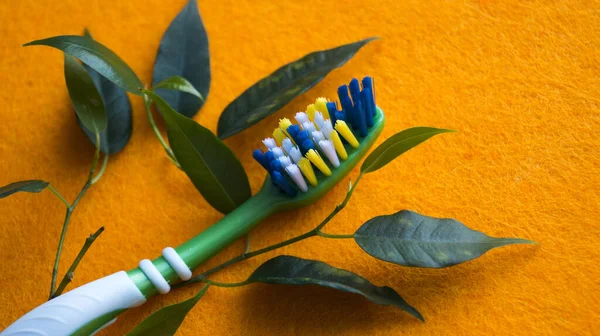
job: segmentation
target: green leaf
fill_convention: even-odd
[[[73,57],[64,53],[64,73],[67,87],[72,104],[79,119],[84,127],[95,134],[101,132],[106,128],[107,122],[106,113],[102,98],[90,76],[82,64]]]
[[[207,291],[209,285],[205,285],[194,297],[179,303],[164,307],[155,312],[145,319],[130,332],[126,335],[131,336],[170,336],[174,335],[182,323],[189,311],[191,310]]]
[[[172,150],[182,169],[209,204],[222,213],[229,213],[248,199],[252,195],[248,179],[243,167],[230,149],[209,130],[190,119],[176,112],[157,94],[148,90],[143,90],[156,104],[166,123],[169,142]]]
[[[161,89],[155,90],[165,101],[177,111],[190,118],[197,114],[204,103],[203,97],[207,97],[209,90],[211,77],[210,66],[210,59],[207,34],[200,16],[196,0],[189,0],[187,4],[171,23],[162,38],[155,61],[153,73],[153,85],[156,89],[159,83],[170,77],[179,76],[187,79],[196,93],[200,92],[200,99],[175,91]],[[188,93],[192,92],[181,90]]]
[[[130,139],[132,132],[132,107],[127,93],[121,88],[85,64],[84,65],[100,94],[104,103],[107,116],[107,128],[100,133],[101,152],[108,154],[115,154],[121,151],[127,144]],[[78,117],[80,125],[92,143],[95,144],[95,133],[85,128]],[[93,38],[86,28],[85,36],[89,38]]]
[[[173,76],[166,79],[155,85],[153,89],[160,89],[177,90],[183,92],[193,95],[202,100],[204,99],[202,95],[197,91],[191,83],[184,78],[180,76]]]
[[[397,133],[385,141],[380,145],[366,158],[361,167],[361,173],[369,173],[377,170],[383,167],[402,154],[437,134],[451,132],[455,132],[452,130],[442,129],[427,127],[414,127]]]
[[[144,87],[137,76],[129,66],[118,56],[108,48],[96,41],[85,36],[69,35],[62,35],[34,41],[24,44],[24,46],[44,45],[56,48],[80,60],[114,83],[121,87],[127,91],[137,95],[141,95],[140,89]]]
[[[50,183],[40,180],[27,180],[23,181],[16,182],[0,187],[0,199],[11,195],[18,192],[23,192],[38,193],[45,189]]]
[[[290,256],[282,255],[269,260],[264,263],[251,274],[248,280],[249,283],[258,282],[272,284],[305,285],[316,285],[335,289],[361,295],[373,302],[382,305],[393,305],[409,313],[424,322],[422,315],[413,307],[408,304],[396,291],[391,288],[386,286],[382,287],[375,286],[366,279],[354,273],[331,266],[323,262]]]
[[[394,214],[376,217],[363,224],[354,235],[355,240],[360,247],[372,256],[385,261],[405,266],[433,268],[441,268],[454,265],[477,258],[492,248],[513,244],[536,244],[532,241],[516,238],[498,238],[490,237],[480,232],[470,229],[454,219],[443,219],[424,216],[408,210],[403,210]]]
[[[238,133],[255,124],[264,118],[272,114],[288,103],[295,97],[305,92],[319,82],[331,71],[343,65],[354,56],[359,49],[377,38],[370,38],[326,50],[314,52],[281,67],[249,88],[227,106],[222,113],[218,122],[217,133],[220,138],[224,139]]]

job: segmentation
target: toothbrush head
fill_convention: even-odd
[[[350,87],[343,85],[338,88],[338,95],[342,109],[338,111],[338,104],[321,97],[307,107],[306,111],[297,112],[295,116],[296,125],[286,118],[281,119],[272,136],[262,140],[267,150],[257,149],[253,152],[254,159],[269,173],[260,192],[270,193],[273,203],[281,210],[297,208],[313,203],[339,183],[364,157],[383,129],[385,121],[383,111],[376,106],[373,81],[371,77],[365,77],[362,81],[362,88],[357,79],[350,81]]]

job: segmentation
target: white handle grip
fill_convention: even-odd
[[[63,336],[75,334],[80,335],[91,335],[115,321],[117,317],[107,317],[116,312],[143,304],[147,300],[125,272],[121,271],[72,290],[39,306],[17,320],[4,331],[0,332],[0,336]],[[106,317],[104,322],[101,317]]]

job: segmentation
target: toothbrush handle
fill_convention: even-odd
[[[26,335],[37,336],[64,335],[91,335],[116,321],[116,316],[124,310],[143,304],[147,300],[129,277],[126,272],[120,271],[72,290],[41,305],[26,314],[0,333],[0,336],[22,336]]]

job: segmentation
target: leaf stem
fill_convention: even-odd
[[[59,296],[64,290],[68,284],[72,281],[75,271],[77,267],[88,250],[99,235],[104,231],[104,227],[102,227],[87,238],[83,246],[68,270],[64,276],[55,292],[53,293],[52,298]]]
[[[175,157],[171,149],[162,136],[154,120],[151,109],[151,105],[149,97],[145,93],[143,96],[145,107],[146,112],[148,120],[155,134],[165,151],[168,157],[172,162],[176,166],[181,170],[181,166]]]
[[[226,283],[218,282],[211,280],[207,279],[203,277],[201,281],[206,283],[208,285],[213,285],[219,287],[225,287],[227,288],[238,287],[246,285],[250,282],[247,280],[241,282],[231,283]]]
[[[77,205],[92,184],[93,177],[98,161],[100,153],[100,136],[98,132],[96,132],[96,148],[93,161],[88,175],[88,179],[72,204],[67,207],[62,229],[58,244],[56,256],[52,272],[50,293],[49,296],[49,300],[54,297],[59,264],[65,238],[71,216]]]
[[[346,234],[340,235],[324,233],[325,232],[318,231],[317,234],[322,237],[336,239],[343,239],[354,238],[354,234]]]
[[[94,184],[98,182],[98,181],[102,176],[103,175],[106,168],[109,156],[108,154],[104,154],[103,162],[101,167],[99,171],[96,175],[92,180],[91,183]]]
[[[50,184],[48,184],[48,187],[54,195],[62,201],[68,209],[70,206],[70,205],[62,195]]]
[[[347,193],[342,203],[338,204],[334,209],[317,227],[312,230],[300,235],[279,243],[252,252],[248,252],[231,259],[184,282],[175,285],[174,288],[178,288],[190,284],[200,282],[210,283],[219,286],[219,283],[212,283],[211,280],[206,279],[206,277],[220,270],[244,260],[252,258],[261,254],[269,252],[274,250],[297,242],[315,236],[321,236],[329,238],[352,238],[354,235],[333,235],[321,232],[321,229],[346,206],[360,180],[362,174],[359,175],[355,182]],[[234,283],[232,287],[240,286],[247,283],[242,282],[240,283]],[[228,286],[220,286],[224,288]]]

